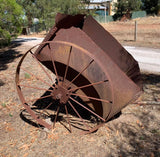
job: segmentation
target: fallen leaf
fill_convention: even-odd
[[[86,141],[93,142],[96,140],[94,138],[91,138]]]
[[[8,144],[12,146],[10,147],[14,147],[16,144],[16,142],[12,143],[10,143]]]
[[[106,133],[107,137],[109,138],[110,137],[109,133]]]
[[[32,138],[31,141],[31,143],[34,143],[35,139],[36,138]]]
[[[27,144],[25,144],[18,149],[21,149],[28,150],[31,145]]]
[[[56,134],[48,134],[48,138],[54,140],[56,140],[60,137]]]
[[[110,133],[111,129],[110,128],[106,126],[106,128]]]
[[[117,129],[116,134],[116,136],[119,136],[119,131]]]
[[[22,156],[25,157],[29,156],[28,155],[28,153],[26,153]]]

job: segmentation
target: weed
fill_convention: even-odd
[[[14,117],[13,116],[10,112],[9,115],[10,117]]]
[[[159,133],[159,131],[155,129],[154,129],[150,131],[151,133],[155,134]]]
[[[2,107],[6,107],[6,103],[2,103],[2,105],[1,103]]]
[[[139,139],[141,140],[145,140],[145,137],[144,136],[140,136]]]
[[[25,79],[30,79],[30,74],[26,73],[24,75]]]

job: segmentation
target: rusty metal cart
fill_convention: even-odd
[[[98,129],[102,122],[106,122],[116,114],[124,107],[139,96],[141,92],[141,87],[140,72],[138,64],[134,59],[117,41],[117,40],[90,16],[80,15],[71,16],[58,13],[55,20],[55,24],[41,44],[35,46],[27,51],[19,62],[16,73],[16,85],[19,97],[27,113],[34,119],[37,126],[41,126],[50,129],[55,127],[56,121],[63,125],[71,132],[76,128],[88,132],[92,132]]]

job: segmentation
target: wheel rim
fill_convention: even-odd
[[[79,71],[70,65],[72,59],[73,53],[73,49],[77,49],[85,54],[84,50],[76,45],[74,45],[71,43],[65,43],[60,41],[52,42],[46,42],[35,46],[26,52],[20,61],[17,67],[16,76],[16,85],[19,96],[22,103],[25,108],[36,122],[41,125],[49,129],[54,128],[57,121],[61,121],[59,119],[61,113],[63,118],[68,124],[68,129],[71,133],[73,127],[77,128],[86,132],[92,132],[98,129],[99,125],[97,125],[97,122],[105,122],[108,118],[112,108],[112,99],[103,99],[98,96],[93,97],[92,95],[88,95],[86,91],[87,88],[91,88],[94,94],[93,88],[96,92],[95,86],[99,86],[103,84],[108,84],[111,86],[108,78],[94,82],[89,80],[85,78],[84,74],[89,68],[92,64],[96,62],[93,56],[89,56],[87,53],[88,61],[85,65],[81,66]],[[65,45],[69,46],[69,50],[66,56],[65,65],[56,59],[56,54],[54,49],[55,45]],[[103,117],[103,115],[99,114],[98,110],[93,103],[90,107],[84,100],[93,101],[97,103],[105,103],[109,105],[108,117]],[[49,49],[49,53],[46,57],[49,57],[50,63],[53,65],[48,67],[49,64],[45,64],[48,60],[41,60],[37,54],[36,56],[36,50],[37,46],[46,47]],[[35,65],[29,64],[33,71],[37,71],[36,75],[28,66],[26,67],[27,58],[32,58]],[[38,97],[29,100],[28,97],[32,97],[32,93],[33,95],[37,91],[41,91]],[[82,85],[77,87],[78,81],[87,80],[88,82],[84,84],[80,83]],[[38,105],[37,101],[46,100],[45,105]],[[88,116],[90,113],[90,118],[85,118],[82,112],[86,112]],[[37,114],[35,111],[35,106],[42,112]],[[72,71],[76,73],[73,77],[69,76]],[[43,72],[42,74],[37,70],[37,66]],[[27,78],[27,73],[30,77],[33,79]],[[47,77],[45,79],[41,76],[45,75]],[[72,116],[70,110],[75,113]],[[27,89],[35,91],[24,91]],[[54,109],[55,113],[50,113]],[[35,83],[37,81],[41,81],[39,82]],[[100,108],[100,104],[99,106],[97,108]],[[50,119],[50,122],[47,121]]]

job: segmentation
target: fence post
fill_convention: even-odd
[[[106,22],[106,7],[107,7],[105,2],[105,24]]]
[[[134,37],[134,41],[138,40],[137,39],[137,21],[135,21],[135,26]]]

